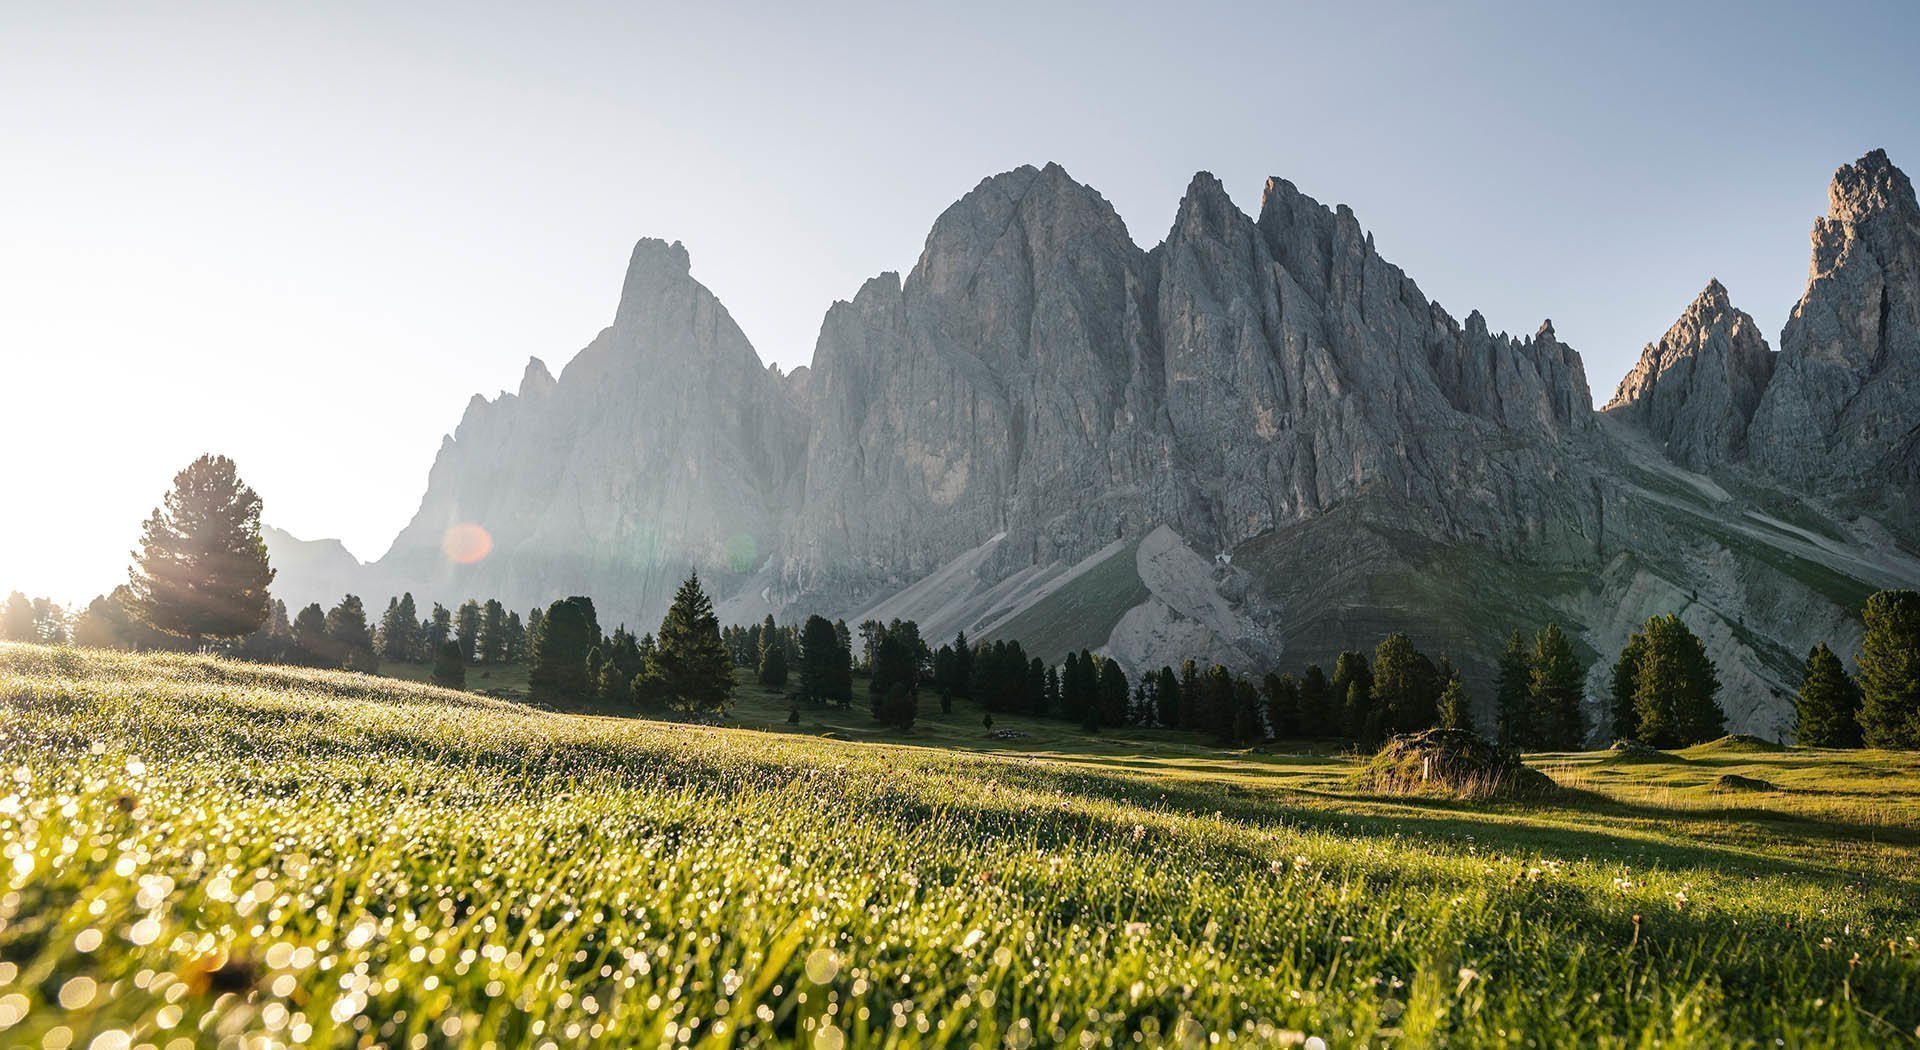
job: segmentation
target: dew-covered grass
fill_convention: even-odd
[[[215,1046],[1114,1045],[1890,1046],[1920,1039],[1920,838],[1913,817],[1920,767],[1903,755],[1688,752],[1675,764],[1609,764],[1604,755],[1550,755],[1538,764],[1573,786],[1551,806],[1356,796],[1348,758],[1216,751],[1122,739],[1046,739],[1042,755],[560,714],[389,679],[208,660],[11,646],[0,657],[0,1046],[117,1048]],[[1777,797],[1715,795],[1716,776],[1746,770],[1782,787]]]

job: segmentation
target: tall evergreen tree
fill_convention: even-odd
[[[546,702],[581,700],[595,696],[597,684],[590,675],[588,667],[589,654],[599,646],[600,634],[596,615],[591,599],[583,596],[572,596],[552,603],[542,618],[539,634],[532,642],[528,682],[529,695],[536,700]],[[478,625],[478,603],[468,602],[474,610],[473,624]],[[467,659],[467,648],[459,639],[455,641],[461,647],[463,659]]]
[[[1061,677],[1057,668],[1050,665],[1046,667],[1042,688],[1041,702],[1038,713],[1046,715],[1058,715],[1062,709]]]
[[[1364,653],[1357,651],[1342,651],[1336,658],[1332,687],[1333,694],[1344,700],[1342,718],[1346,735],[1363,742],[1377,741],[1383,722],[1376,712],[1371,699],[1373,676]]]
[[[1196,660],[1189,658],[1182,662],[1177,694],[1180,699],[1180,714],[1178,724],[1180,728],[1203,732],[1207,725],[1205,688],[1201,670]]]
[[[1222,665],[1215,664],[1209,668],[1203,686],[1206,695],[1205,732],[1218,743],[1230,746],[1235,742],[1238,700],[1234,675]]]
[[[1268,673],[1264,678],[1263,691],[1268,725],[1275,739],[1284,739],[1299,735],[1299,685],[1293,675]]]
[[[1883,590],[1869,597],[1863,616],[1865,629],[1862,650],[1857,661],[1861,698],[1860,721],[1865,744],[1873,748],[1920,750],[1920,593],[1913,590]]]
[[[458,645],[450,640],[442,643],[436,652],[432,667],[431,676],[434,684],[453,689],[465,689],[465,663]]]
[[[1438,724],[1444,728],[1469,731],[1476,731],[1471,702],[1458,671],[1453,671],[1446,675],[1445,682],[1438,705]]]
[[[1632,633],[1618,656],[1611,672],[1610,681],[1611,732],[1616,740],[1639,740],[1640,719],[1635,701],[1641,664],[1646,648],[1646,636],[1642,630]]]
[[[954,661],[952,669],[951,692],[956,696],[972,698],[972,680],[974,661],[973,652],[964,630],[959,630],[953,643]]]
[[[325,636],[332,647],[334,660],[345,667],[370,673],[377,671],[378,661],[362,600],[356,595],[348,594],[325,615]]]
[[[1259,689],[1245,677],[1235,677],[1233,685],[1233,696],[1232,703],[1233,715],[1230,730],[1230,738],[1233,746],[1244,746],[1258,741],[1261,736],[1259,724],[1262,701]]]
[[[255,631],[270,615],[268,588],[274,576],[260,531],[261,499],[239,479],[234,463],[224,456],[202,456],[176,475],[171,490],[143,525],[140,546],[129,580],[134,615],[156,630],[188,639],[196,645],[203,639],[238,639]]]
[[[1339,735],[1334,727],[1332,713],[1335,707],[1329,683],[1320,664],[1309,664],[1301,678],[1298,721],[1299,733],[1302,737],[1315,738]]]
[[[643,676],[647,682],[644,691],[661,697],[668,705],[682,711],[711,712],[723,710],[733,696],[732,659],[719,635],[719,625],[710,600],[704,591],[696,573],[691,573],[679,588],[658,632],[654,650]]]
[[[474,599],[469,599],[459,606],[454,618],[455,636],[462,652],[463,659],[470,664],[479,661],[482,652],[479,647],[482,616],[480,603]]]
[[[35,641],[34,613],[32,603],[25,594],[15,590],[8,597],[3,609],[0,609],[0,640],[23,642]]]
[[[475,646],[476,661],[484,663],[498,663],[505,661],[507,648],[506,611],[500,600],[490,598],[482,604]]]
[[[760,685],[776,690],[784,689],[788,678],[788,668],[786,660],[786,648],[783,642],[763,647],[760,664],[757,670],[757,679]]]
[[[809,616],[802,629],[800,675],[800,690],[804,698],[815,703],[835,702],[845,704],[851,700],[851,655],[835,627],[821,616]]]
[[[423,646],[427,652],[434,654],[436,659],[441,645],[452,638],[452,612],[436,601],[429,620],[424,623],[422,630]]]
[[[1529,662],[1531,667],[1527,703],[1528,730],[1533,735],[1526,745],[1534,749],[1557,750],[1577,749],[1584,743],[1585,727],[1581,706],[1586,669],[1579,661],[1568,638],[1555,623],[1549,623],[1536,637],[1535,646]]]
[[[1810,650],[1796,704],[1797,721],[1796,742],[1801,747],[1858,748],[1863,743],[1859,721],[1860,691],[1838,658],[1824,642]]]
[[[1395,632],[1386,637],[1377,647],[1372,667],[1371,712],[1382,728],[1373,734],[1362,736],[1363,741],[1374,742],[1381,735],[1409,732],[1431,727],[1436,721],[1434,679],[1436,675],[1432,664],[1416,650],[1407,634]]]
[[[527,632],[519,613],[515,611],[509,611],[506,618],[504,632],[505,641],[504,662],[517,663],[526,660]]]
[[[1116,661],[1110,658],[1099,658],[1097,691],[1102,725],[1119,726],[1126,724],[1129,689],[1127,677]]]
[[[1510,636],[1498,661],[1495,698],[1496,736],[1498,743],[1504,747],[1516,749],[1528,746],[1535,734],[1529,720],[1532,671],[1532,657],[1521,631],[1515,630]]]
[[[412,595],[409,591],[400,598],[390,598],[389,606],[382,617],[378,635],[378,646],[381,657],[396,662],[405,662],[413,659],[417,646],[415,634],[418,628],[416,606]]]
[[[1720,687],[1716,671],[1701,640],[1674,614],[1650,618],[1638,633],[1641,641],[1634,657],[1633,720],[1631,737],[1660,748],[1681,747],[1717,738],[1725,733],[1723,713],[1716,699]]]
[[[320,666],[337,666],[338,662],[333,655],[326,631],[326,614],[319,603],[311,603],[297,614],[292,625],[293,640],[301,663]]]
[[[1163,665],[1158,674],[1154,694],[1156,708],[1155,715],[1159,726],[1173,728],[1180,726],[1181,698],[1180,683],[1171,667]]]

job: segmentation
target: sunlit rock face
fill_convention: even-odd
[[[1911,181],[1878,149],[1836,172],[1829,190],[1829,214],[1816,222],[1812,235],[1813,254],[1807,289],[1782,332],[1779,365],[1756,413],[1749,439],[1754,461],[1797,481],[1837,486],[1872,498],[1874,486],[1889,482],[1911,489],[1920,482],[1920,210]]]
[[[1604,410],[1611,415],[1647,428],[1676,462],[1696,470],[1706,470],[1745,459],[1748,427],[1774,370],[1774,356],[1750,315],[1731,306],[1726,288],[1714,279],[1656,344],[1649,344]]]
[[[686,250],[651,239],[637,245],[613,323],[555,378],[536,360],[516,393],[476,399],[436,460],[420,510],[361,588],[375,597],[409,588],[423,601],[495,596],[521,608],[575,593],[594,595],[605,622],[653,626],[689,567],[703,573],[723,618],[891,615],[1059,650],[1097,647],[1138,672],[1188,647],[1246,670],[1297,668],[1405,629],[1428,653],[1451,656],[1485,706],[1494,657],[1508,632],[1558,621],[1594,656],[1592,724],[1599,725],[1606,662],[1645,616],[1677,610],[1720,662],[1732,727],[1775,735],[1788,721],[1799,660],[1816,640],[1852,645],[1860,599],[1877,586],[1920,584],[1893,501],[1916,486],[1916,207],[1907,179],[1875,153],[1835,177],[1833,213],[1816,228],[1813,278],[1776,355],[1715,281],[1645,355],[1602,415],[1594,412],[1581,358],[1544,322],[1530,338],[1495,333],[1477,311],[1458,321],[1380,254],[1350,209],[1324,207],[1281,178],[1267,181],[1257,213],[1243,212],[1209,173],[1194,176],[1159,244],[1142,249],[1105,199],[1054,164],[987,178],[937,219],[911,271],[877,276],[825,314],[811,366],[786,376],[764,367],[717,299],[691,278]]]
[[[753,573],[778,550],[781,527],[794,510],[807,425],[781,377],[765,368],[719,300],[690,276],[688,252],[679,244],[644,239],[634,249],[613,323],[553,378],[539,360],[530,361],[519,391],[490,400],[476,397],[435,461],[420,510],[375,569],[382,579],[441,597],[494,596],[522,608],[574,593],[594,595],[604,606],[603,622],[656,618],[689,568],[698,568],[723,590]],[[493,542],[485,558],[463,565],[448,551],[448,530],[469,523],[485,528]]]

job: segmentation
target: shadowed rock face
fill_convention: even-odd
[[[1836,172],[1829,193],[1829,215],[1814,224],[1809,285],[1782,332],[1779,364],[1756,413],[1749,439],[1754,462],[1802,484],[1839,486],[1859,494],[1887,482],[1910,487],[1920,482],[1920,212],[1910,180],[1878,149]]]
[[[1658,342],[1647,346],[1604,410],[1614,417],[1643,426],[1662,443],[1670,458],[1692,470],[1707,470],[1746,458],[1748,427],[1774,369],[1774,356],[1750,315],[1731,306],[1726,288],[1714,279]]]
[[[1860,597],[1876,586],[1920,583],[1920,566],[1879,523],[1824,501],[1837,492],[1858,508],[1915,481],[1917,211],[1908,181],[1876,153],[1836,177],[1832,215],[1816,226],[1814,275],[1777,356],[1713,282],[1595,415],[1580,358],[1545,322],[1530,339],[1492,333],[1477,311],[1458,322],[1377,252],[1350,209],[1324,207],[1282,179],[1269,179],[1256,217],[1239,210],[1211,174],[1195,175],[1161,244],[1143,251],[1106,200],[1053,164],[989,177],[940,216],[907,276],[881,274],[825,314],[811,367],[785,377],[764,367],[716,298],[691,278],[685,249],[649,239],[636,247],[613,323],[555,378],[535,360],[516,394],[476,399],[435,463],[419,513],[362,585],[371,594],[410,589],[424,601],[495,595],[519,608],[574,593],[595,595],[603,622],[652,625],[688,567],[700,569],[728,621],[810,613],[921,616],[980,635],[997,625],[1026,624],[1063,644],[1090,645],[1088,603],[1127,605],[1098,611],[1107,650],[1135,668],[1187,645],[1253,666],[1298,666],[1406,629],[1428,652],[1453,656],[1485,703],[1492,657],[1508,631],[1557,620],[1598,655],[1590,692],[1603,694],[1606,661],[1645,616],[1678,610],[1721,663],[1732,727],[1770,733],[1783,721],[1799,659],[1819,639],[1848,645]],[[493,553],[473,566],[453,563],[440,548],[447,527],[468,521],[492,533]]]

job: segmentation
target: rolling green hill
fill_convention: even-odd
[[[778,697],[746,689],[734,729],[564,713],[389,679],[181,657],[0,645],[0,1027],[0,1044],[42,1047],[864,1045],[1386,1045],[1410,1046],[1905,1045],[1920,1035],[1920,759],[1907,755],[1766,749],[1726,742],[1635,762],[1609,753],[1530,756],[1565,788],[1553,805],[1479,805],[1358,794],[1348,756],[1211,750],[1189,740],[1120,734],[1090,739],[1057,724],[995,719],[1028,737],[988,740],[973,710],[928,716],[912,735],[877,732],[859,711],[812,711],[791,731]]]

